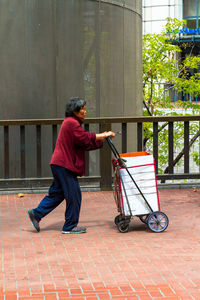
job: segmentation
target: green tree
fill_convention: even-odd
[[[196,96],[200,95],[200,74],[199,70],[200,60],[200,55],[196,56],[188,56],[184,61],[180,61],[178,53],[180,53],[182,50],[175,42],[179,33],[181,28],[185,25],[185,21],[180,21],[176,19],[172,19],[168,18],[166,24],[161,33],[147,34],[143,36],[143,98],[147,107],[149,108],[149,112],[153,115],[157,115],[159,112],[155,109],[163,107],[170,107],[171,99],[166,96],[164,85],[168,84],[168,86],[175,89],[179,92]],[[186,66],[197,71],[191,76],[189,80],[184,76],[179,76]],[[177,103],[184,107],[183,102]],[[187,46],[183,44],[182,47]]]
[[[188,94],[197,97],[200,95],[200,74],[199,70],[200,60],[200,56],[196,56],[188,55],[184,61],[180,61],[180,55],[182,48],[188,46],[183,44],[181,49],[176,42],[180,31],[184,26],[186,22],[168,18],[166,24],[161,33],[147,34],[143,36],[143,101],[146,108],[143,113],[146,115],[156,115],[177,114],[174,110],[174,104],[170,98],[169,93],[166,93],[166,85],[168,89],[176,90],[179,95],[183,94],[184,95]],[[160,162],[161,167],[159,172],[168,172],[167,160],[168,160],[166,153],[168,148],[167,141],[167,132],[166,123],[159,128]],[[181,148],[180,139],[183,135],[183,129],[181,124],[177,122],[175,130],[174,142],[179,154],[174,160],[174,165],[179,163],[184,154],[184,149]],[[176,106],[183,108],[184,114],[188,114],[188,107],[192,114],[199,113],[199,105],[196,105],[189,101],[177,101]],[[150,149],[152,144],[152,126],[147,122],[144,127],[144,147]],[[199,124],[196,123],[191,125],[190,129],[193,134],[190,143],[191,147],[200,135]],[[195,70],[189,79],[185,77],[183,71],[185,67]],[[197,153],[194,151],[192,154],[197,165],[199,162]]]

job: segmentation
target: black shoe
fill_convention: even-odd
[[[32,209],[28,209],[28,213],[31,221],[35,229],[39,232],[40,230],[39,222],[36,220]]]
[[[75,227],[71,230],[66,231],[64,230],[61,232],[64,234],[69,234],[76,233],[74,234],[86,233],[86,228],[84,227]]]

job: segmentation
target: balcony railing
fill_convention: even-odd
[[[44,151],[49,147],[51,154],[55,146],[58,131],[63,119],[50,119],[32,120],[0,120],[0,134],[2,143],[0,149],[0,189],[25,188],[37,189],[39,187],[48,187],[52,175],[44,176],[42,169],[44,164],[43,159],[45,155]],[[89,118],[85,120],[84,127],[88,132],[94,125],[98,127],[96,132],[101,132],[110,130],[117,124],[121,132],[121,144],[120,149],[122,153],[126,153],[127,149],[129,132],[128,129],[131,124],[135,124],[136,128],[136,136],[137,151],[143,151],[143,125],[145,122],[153,124],[153,154],[155,159],[156,171],[159,167],[159,148],[158,135],[160,134],[159,125],[167,121],[168,133],[168,173],[164,174],[157,174],[158,180],[167,181],[165,180],[196,179],[200,178],[199,172],[194,173],[190,171],[189,161],[190,151],[190,146],[189,142],[190,132],[189,128],[190,122],[200,121],[200,116],[159,116],[155,117],[138,117],[116,118]],[[99,161],[100,169],[99,174],[94,176],[90,174],[89,165],[90,156],[87,152],[86,157],[87,164],[86,169],[86,176],[80,180],[87,185],[96,180],[100,182],[100,187],[103,191],[111,189],[112,181],[111,151],[107,144],[100,150]],[[184,133],[182,143],[184,150],[183,149],[184,164],[182,173],[175,173],[173,160],[174,158],[174,126],[175,122],[182,122],[184,127]],[[43,147],[44,132],[44,128],[48,128],[48,143]],[[31,164],[35,170],[34,176],[29,170],[27,173],[27,165]],[[34,154],[27,161],[27,156],[30,149]],[[18,172],[12,170],[18,168]],[[31,133],[28,133],[31,126]]]

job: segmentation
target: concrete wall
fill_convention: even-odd
[[[0,0],[0,38],[1,42],[0,53],[0,119],[45,118],[64,117],[65,102],[72,96],[79,96],[85,98],[87,102],[88,117],[103,116],[128,116],[141,115],[142,111],[142,21],[141,17],[142,7],[142,1],[138,0],[58,0]],[[45,158],[48,162],[51,153],[47,153]],[[13,171],[15,176],[18,171]],[[15,140],[15,132],[12,136]]]
[[[0,119],[25,118],[41,118],[62,117],[66,100],[72,96],[78,95],[87,99],[92,115],[110,116],[114,115],[121,116],[141,113],[141,1],[123,1],[51,0],[0,0],[0,38],[1,42],[0,53]],[[125,3],[126,7],[121,5]]]

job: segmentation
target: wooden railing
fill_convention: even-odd
[[[50,128],[51,136],[48,147],[51,147],[51,153],[55,146],[58,131],[63,119],[51,119],[29,120],[0,120],[0,127],[1,144],[0,153],[1,160],[0,185],[0,189],[6,189],[18,187],[25,188],[29,188],[46,187],[51,179],[51,176],[43,176],[42,165],[42,160],[44,149],[42,145],[42,130],[47,127]],[[159,129],[159,123],[168,122],[168,174],[157,174],[158,180],[191,179],[200,179],[200,173],[190,172],[189,159],[190,152],[189,149],[189,135],[190,137],[189,126],[190,122],[196,121],[200,121],[200,116],[169,116],[159,117],[138,117],[116,118],[90,118],[86,119],[84,124],[85,130],[89,131],[92,125],[95,124],[99,127],[97,131],[101,132],[110,130],[116,123],[121,129],[121,153],[127,153],[127,129],[130,124],[136,124],[136,137],[137,151],[143,151],[143,122],[149,122],[153,123],[153,153],[155,160],[156,170],[158,170],[159,145],[158,141]],[[87,156],[86,176],[82,179],[86,184],[95,180],[99,180],[101,190],[110,190],[112,183],[111,151],[106,143],[100,151],[100,171],[99,175],[92,176],[89,172],[89,153]],[[173,156],[174,158],[174,145],[173,141],[174,133],[174,122],[182,122],[184,125],[184,135],[182,143],[184,147],[184,172],[180,174],[174,173]],[[35,166],[35,175],[27,175],[27,131],[30,126],[34,129],[28,138],[32,140],[32,146],[36,154],[32,158],[31,164]],[[11,149],[11,138],[10,134],[13,128],[17,130],[19,139],[14,133],[14,143],[18,143],[16,155],[11,159],[10,155]],[[19,171],[17,176],[11,172],[11,167],[14,159],[19,163]]]

